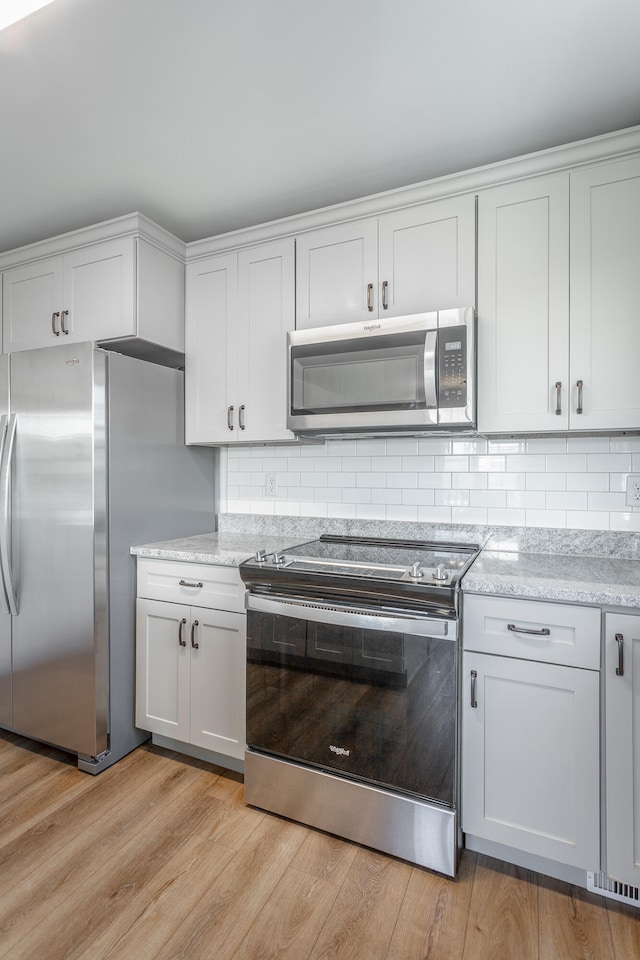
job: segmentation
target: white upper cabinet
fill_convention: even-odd
[[[478,428],[480,432],[584,431],[640,428],[640,389],[637,376],[637,359],[640,351],[640,158],[498,186],[479,195],[478,258]]]
[[[569,177],[565,173],[497,187],[479,194],[478,207],[478,429],[489,432],[565,430],[569,427],[568,394],[569,309]]]
[[[640,354],[640,157],[577,171],[571,174],[571,259],[570,263],[571,347],[570,371],[573,410],[581,397],[582,414],[576,416],[573,425],[581,429],[636,429],[640,427],[640,381],[638,377],[638,358]]]
[[[160,245],[166,237],[171,246],[175,240],[151,223],[152,239],[141,236],[140,229],[146,222],[138,214],[3,255],[1,260],[8,263],[3,272],[3,353],[88,340],[101,341],[143,339],[164,348],[181,352],[184,348],[184,256]],[[126,235],[98,239],[103,225],[108,235],[121,228]],[[52,257],[41,255],[55,247],[61,251]]]
[[[286,332],[294,328],[294,239],[271,241],[249,249],[192,262],[187,265],[186,308],[186,438],[188,443],[226,444],[236,442],[257,442],[293,439],[293,434],[286,430]]]
[[[354,221],[311,231],[298,237],[296,243],[296,325],[298,329],[472,305],[475,301],[475,201],[472,195],[435,201],[384,214],[380,217]]]

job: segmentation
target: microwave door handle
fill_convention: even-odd
[[[436,365],[437,347],[437,330],[428,330],[425,335],[424,358],[424,384],[425,404],[427,409],[437,407]]]

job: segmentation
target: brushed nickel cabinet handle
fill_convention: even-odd
[[[618,646],[618,665],[616,668],[616,675],[621,677],[624,676],[624,639],[622,634],[615,634],[615,639]]]
[[[532,629],[520,627],[514,624],[508,624],[507,627],[508,631],[530,635],[537,636],[550,636],[550,629],[548,628]]]
[[[583,414],[583,380],[578,380],[576,384],[578,390],[577,399],[577,403],[576,414]]]
[[[195,638],[195,633],[196,629],[199,625],[199,620],[194,620],[191,627],[191,647],[194,649],[199,649],[199,645]]]
[[[369,312],[373,311],[372,295],[373,289],[373,284],[370,282],[367,286],[367,308]]]
[[[60,317],[60,312],[52,312],[51,322],[52,332],[54,336],[59,336],[61,332],[56,329],[56,319]]]
[[[227,410],[227,425],[229,430],[231,431],[234,429],[233,422],[233,418],[234,406],[230,405]]]
[[[65,317],[68,317],[69,313],[69,310],[65,310],[60,313],[61,321],[61,329],[64,334],[67,335],[69,334],[69,330],[67,328],[65,324]]]
[[[388,281],[382,281],[382,306],[384,310],[388,310],[387,292],[388,294]]]
[[[240,430],[245,430],[245,422],[244,418],[245,406],[244,404],[240,405],[238,413],[239,425]]]
[[[203,588],[203,581],[194,582],[196,581],[187,581],[182,578],[179,582],[179,585],[194,588]]]
[[[184,627],[187,622],[186,618],[182,618],[179,623],[179,629],[178,633],[179,637],[179,645],[182,647],[186,647],[186,641],[183,636],[184,632]]]
[[[562,382],[558,381],[555,385],[556,391],[556,407],[555,414],[560,416],[562,412],[561,403],[561,398]]]
[[[471,708],[477,708],[477,670],[471,670],[471,695],[470,704]]]

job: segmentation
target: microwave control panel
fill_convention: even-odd
[[[438,379],[439,383],[438,404],[439,408],[465,407],[467,403],[467,328],[463,326],[453,326],[440,329],[438,340]]]

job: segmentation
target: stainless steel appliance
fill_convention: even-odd
[[[324,536],[317,540],[269,556],[262,551],[239,566],[247,591],[247,750],[245,758],[245,798],[248,803],[454,876],[460,842],[457,818],[458,786],[458,616],[460,578],[478,554],[478,546]]]
[[[211,530],[214,524],[214,452],[183,446],[183,374],[177,370],[103,351],[88,342],[5,355],[0,360],[0,609],[0,726],[78,754],[78,767],[94,774],[105,769],[149,736],[134,727],[134,560],[129,554],[130,545]]]
[[[290,332],[288,336],[288,356],[289,398],[287,426],[297,434],[309,436],[350,436],[471,431],[476,427],[476,320],[474,308],[470,307],[368,322],[358,322]]]

